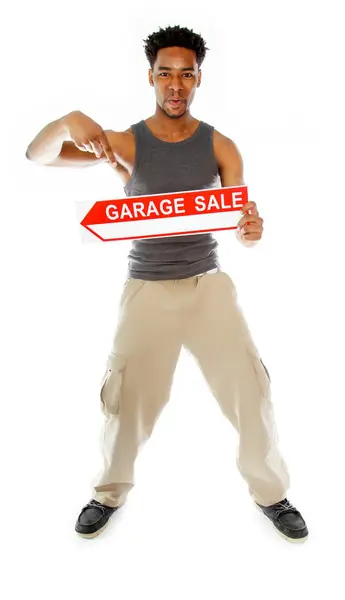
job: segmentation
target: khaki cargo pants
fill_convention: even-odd
[[[280,501],[285,498],[289,483],[287,467],[279,451],[270,392],[270,380],[266,369],[254,344],[238,303],[235,286],[227,274],[219,270],[215,272],[180,280],[152,281],[129,279],[126,283],[121,297],[119,318],[113,346],[101,389],[101,402],[106,417],[103,444],[104,468],[94,487],[95,499],[108,506],[121,506],[134,484],[134,470],[136,458],[144,443],[149,439],[159,415],[169,399],[175,369],[182,345],[194,356],[210,388],[222,411],[238,432],[239,438],[237,464],[240,472],[247,484],[254,501],[266,506]]]

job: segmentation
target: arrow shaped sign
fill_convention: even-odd
[[[129,197],[121,199],[97,201],[81,221],[81,225],[101,241],[115,241],[202,233],[216,231],[236,229],[239,219],[242,206],[248,202],[248,193],[247,186],[242,185],[222,188],[143,196]]]

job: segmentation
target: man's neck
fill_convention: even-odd
[[[190,115],[189,111],[179,118],[169,118],[164,112],[157,108],[155,114],[154,114],[146,120],[149,127],[153,130],[156,135],[171,139],[172,141],[181,137],[182,136],[188,136],[193,133],[198,123],[197,119],[196,119]]]

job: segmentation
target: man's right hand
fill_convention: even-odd
[[[89,117],[80,111],[74,111],[63,117],[63,123],[71,140],[80,151],[93,153],[98,159],[104,154],[113,168],[117,168],[117,160],[112,150],[108,139],[102,127]]]

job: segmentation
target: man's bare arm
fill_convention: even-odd
[[[227,187],[239,185],[244,185],[243,174],[243,162],[239,151],[234,142],[215,130],[214,135],[214,151],[216,160],[218,164],[222,187]]]
[[[45,163],[45,166],[56,167],[67,167],[76,168],[88,167],[103,163],[109,160],[103,150],[98,159],[94,153],[79,150],[72,141],[64,141],[61,148],[60,152],[56,158],[48,163]],[[112,130],[105,130],[104,133],[106,134],[109,144],[117,162],[115,168],[117,172],[126,171],[129,169],[123,165],[131,164],[125,158],[129,154],[128,149],[130,140],[130,136],[128,132],[116,132]]]
[[[243,175],[243,162],[239,151],[233,141],[216,131],[214,133],[214,153],[218,166],[222,187],[228,187],[240,185],[245,185]],[[244,215],[240,220],[238,224],[237,237],[245,246],[252,246],[262,237],[263,225],[263,220],[259,215],[255,202],[249,202],[243,207],[242,212]]]
[[[62,146],[65,141],[69,139],[69,134],[67,128],[66,129],[65,117],[63,117],[46,125],[36,136],[27,147],[26,154],[26,158],[31,161],[40,164],[46,164],[52,161],[60,154]]]
[[[106,132],[93,120],[79,111],[75,111],[45,126],[29,145],[26,152],[26,158],[38,164],[49,166],[87,166],[108,160],[112,166],[116,167],[117,162]],[[107,132],[112,136],[115,132]]]

